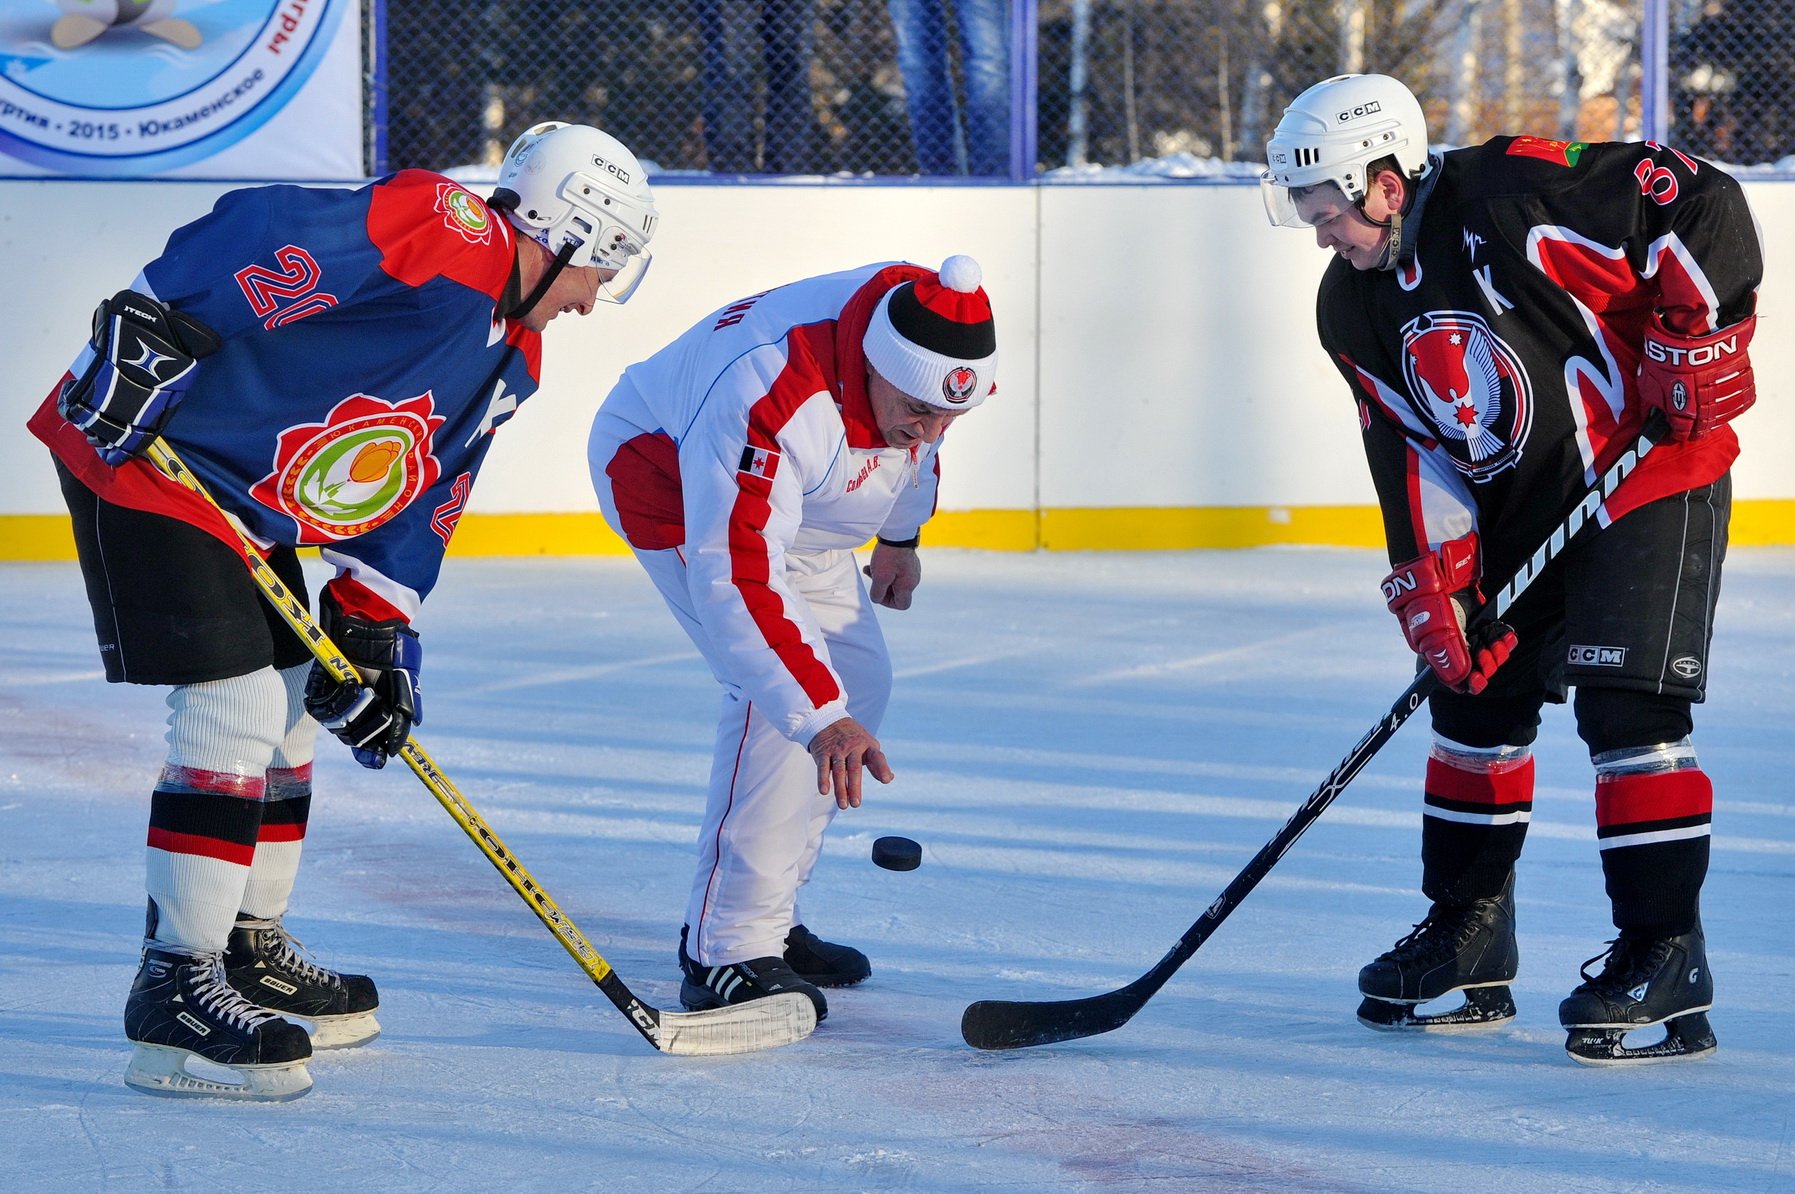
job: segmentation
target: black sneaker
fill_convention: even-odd
[[[819,987],[847,987],[865,981],[871,974],[870,963],[864,953],[852,947],[824,941],[800,924],[792,928],[785,941],[784,960],[798,975]]]
[[[679,948],[679,960],[682,972],[681,1003],[688,1010],[696,1011],[726,1006],[789,991],[801,992],[812,1000],[819,1024],[827,1017],[827,1004],[822,992],[813,984],[800,977],[784,959],[771,956],[711,967],[703,966],[688,955],[686,948],[689,926],[682,926]]]
[[[373,981],[364,975],[340,974],[316,964],[302,952],[304,947],[286,931],[281,921],[239,916],[230,934],[223,961],[229,982],[238,992],[265,1009],[312,1022],[312,1046],[320,1049],[346,1047],[372,1040],[381,1029],[373,1014],[378,1009],[378,995]]]
[[[1705,954],[1705,937],[1699,925],[1687,933],[1668,937],[1636,938],[1623,934],[1603,953],[1583,964],[1584,981],[1560,1004],[1560,1021],[1570,1034],[1566,1047],[1575,1059],[1590,1064],[1617,1064],[1701,1057],[1714,1052],[1717,1045],[1705,1014],[1712,1007],[1714,989]],[[1628,1031],[1665,1023],[1666,1039],[1658,1044],[1628,1049],[1621,1042]],[[1605,963],[1600,973],[1592,976],[1588,968],[1599,960]]]
[[[146,947],[124,1013],[125,1034],[137,1047],[126,1070],[125,1083],[150,1094],[281,1100],[303,1095],[313,1085],[305,1064],[313,1052],[305,1030],[247,1001],[227,981],[221,953],[190,953],[152,944]],[[186,1068],[195,1058],[216,1067],[211,1073]],[[226,1080],[225,1071],[237,1080]]]
[[[1357,1017],[1373,1028],[1460,1029],[1490,1027],[1514,1017],[1515,1011],[1509,986],[1518,972],[1513,886],[1514,878],[1511,872],[1500,895],[1459,905],[1435,903],[1422,923],[1359,973],[1359,988],[1364,998]],[[1417,1015],[1415,1006],[1458,991],[1466,992],[1466,1005],[1454,1011],[1431,1015]]]

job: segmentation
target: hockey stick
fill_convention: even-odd
[[[1133,983],[1101,995],[1063,1001],[977,1001],[966,1008],[961,1024],[964,1041],[975,1048],[999,1051],[1095,1036],[1118,1028],[1134,1016],[1211,935],[1439,685],[1436,672],[1424,667],[1380,721],[1364,736],[1158,963]],[[1654,414],[1633,446],[1577,502],[1509,581],[1471,617],[1472,628],[1502,618],[1520,595],[1583,528],[1650,451],[1666,426],[1661,416]]]
[[[546,893],[413,737],[409,736],[400,753],[407,765],[611,1002],[649,1043],[662,1052],[684,1055],[717,1055],[744,1052],[790,1044],[810,1034],[817,1024],[814,1004],[802,993],[788,992],[716,1009],[694,1012],[660,1010],[639,1000],[582,933]],[[219,506],[204,485],[166,443],[158,437],[145,455],[158,470],[214,507],[236,531],[253,579],[261,593],[309,648],[320,665],[337,681],[359,682],[358,674],[313,618],[304,603],[285,586],[255,544]]]

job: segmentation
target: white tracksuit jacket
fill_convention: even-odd
[[[588,446],[593,479],[606,519],[631,547],[726,689],[698,870],[688,912],[694,958],[712,966],[778,953],[795,917],[795,891],[810,873],[835,806],[832,797],[818,797],[807,743],[823,727],[850,714],[875,733],[889,691],[890,666],[872,607],[850,553],[875,535],[908,540],[933,512],[938,475],[933,444],[905,450],[884,444],[866,394],[862,335],[883,293],[930,270],[886,262],[796,282],[721,307],[656,355],[628,368],[599,411]]]

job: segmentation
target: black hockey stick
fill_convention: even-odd
[[[962,1036],[971,1047],[990,1050],[1013,1049],[1082,1038],[1109,1032],[1127,1023],[1201,946],[1430,695],[1440,682],[1432,668],[1424,668],[1376,725],[1355,746],[1157,964],[1132,983],[1107,993],[1078,999],[1045,1002],[984,1000],[969,1005],[962,1016]],[[1667,426],[1660,415],[1654,414],[1633,446],[1576,503],[1522,567],[1471,619],[1472,628],[1503,617],[1518,597],[1582,529],[1652,448]]]

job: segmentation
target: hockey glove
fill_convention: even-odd
[[[1452,690],[1475,695],[1482,692],[1501,665],[1509,658],[1518,640],[1512,629],[1502,622],[1492,622],[1467,636],[1466,615],[1477,603],[1475,585],[1479,569],[1476,533],[1441,544],[1440,549],[1397,567],[1381,585],[1389,609],[1397,616],[1408,644],[1438,675],[1441,681]]]
[[[378,770],[403,747],[414,724],[421,722],[421,645],[417,634],[398,618],[375,622],[343,611],[327,588],[320,601],[320,625],[361,676],[362,684],[337,681],[316,661],[308,677],[304,697],[307,712],[326,729],[350,747],[358,764]]]
[[[1747,410],[1755,401],[1755,379],[1747,351],[1757,323],[1755,314],[1727,328],[1701,336],[1686,337],[1670,332],[1656,315],[1647,330],[1638,375],[1638,390],[1647,408],[1665,412],[1673,441],[1697,440]]]
[[[79,376],[64,386],[57,403],[61,415],[85,434],[107,464],[115,467],[143,452],[168,422],[196,376],[197,361],[217,351],[222,341],[208,326],[137,291],[123,290],[97,307],[89,347],[93,356]]]

